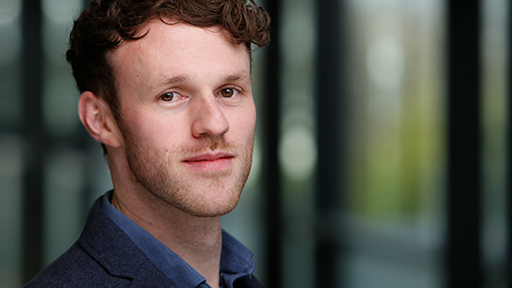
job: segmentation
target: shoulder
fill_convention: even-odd
[[[124,283],[128,283],[127,277],[113,277],[108,268],[108,261],[111,259],[106,259],[104,251],[115,250],[110,253],[116,255],[116,247],[112,247],[112,243],[117,243],[117,245],[125,245],[126,240],[116,234],[116,228],[109,221],[100,208],[101,198],[92,205],[87,219],[86,224],[78,241],[73,244],[67,251],[44,269],[24,287],[122,287]]]
[[[66,252],[42,271],[33,279],[23,287],[31,288],[36,287],[121,287],[129,284],[130,280],[111,276],[92,258],[84,251],[78,242],[77,242]]]
[[[37,287],[147,287],[176,287],[169,284],[169,280],[147,257],[136,245],[104,212],[101,207],[101,198],[92,205],[85,226],[79,239],[61,256],[48,266],[24,287],[30,288]]]

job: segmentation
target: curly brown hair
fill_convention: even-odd
[[[116,89],[114,72],[108,60],[108,53],[114,51],[124,41],[132,41],[142,38],[146,34],[139,35],[141,30],[147,22],[153,19],[177,19],[198,27],[206,27],[219,26],[227,30],[238,44],[245,44],[250,53],[252,44],[262,47],[267,45],[270,40],[268,28],[270,23],[270,18],[267,12],[252,0],[92,0],[89,6],[76,20],[70,35],[69,49],[66,54],[67,61],[71,64],[74,78],[81,93],[85,91],[90,91],[102,98],[108,103],[115,117],[119,122],[120,112],[120,106]]]

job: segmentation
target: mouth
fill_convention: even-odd
[[[234,155],[227,153],[216,153],[214,154],[208,153],[200,155],[184,159],[182,162],[187,165],[197,170],[206,171],[225,170],[231,167],[233,158],[234,160]]]
[[[230,154],[226,153],[217,153],[213,154],[207,153],[205,154],[204,154],[188,158],[182,161],[185,162],[196,162],[211,161],[215,161],[221,159],[226,159],[233,158],[234,156]]]

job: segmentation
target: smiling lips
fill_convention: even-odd
[[[185,159],[182,162],[198,170],[207,171],[224,170],[230,168],[232,161],[235,157],[231,154],[227,153],[218,153],[212,154],[209,153]]]

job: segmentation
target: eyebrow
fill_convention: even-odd
[[[173,85],[179,83],[188,82],[186,81],[190,78],[184,75],[177,75],[179,76],[175,76],[171,77],[165,76],[161,78],[156,82],[158,86],[165,85],[163,86],[169,85]],[[223,79],[224,81],[229,82],[247,79],[251,79],[251,76],[246,73],[242,72],[238,73],[237,73],[226,75]]]
[[[236,74],[232,74],[225,77],[224,80],[229,82],[232,81],[242,80],[248,78],[250,79],[252,77],[246,73],[234,73]]]
[[[188,78],[187,77],[183,75],[178,75],[180,76],[169,77],[165,76],[160,79],[157,83],[160,85],[164,84],[165,85],[172,85],[178,83],[186,82],[186,81]]]

